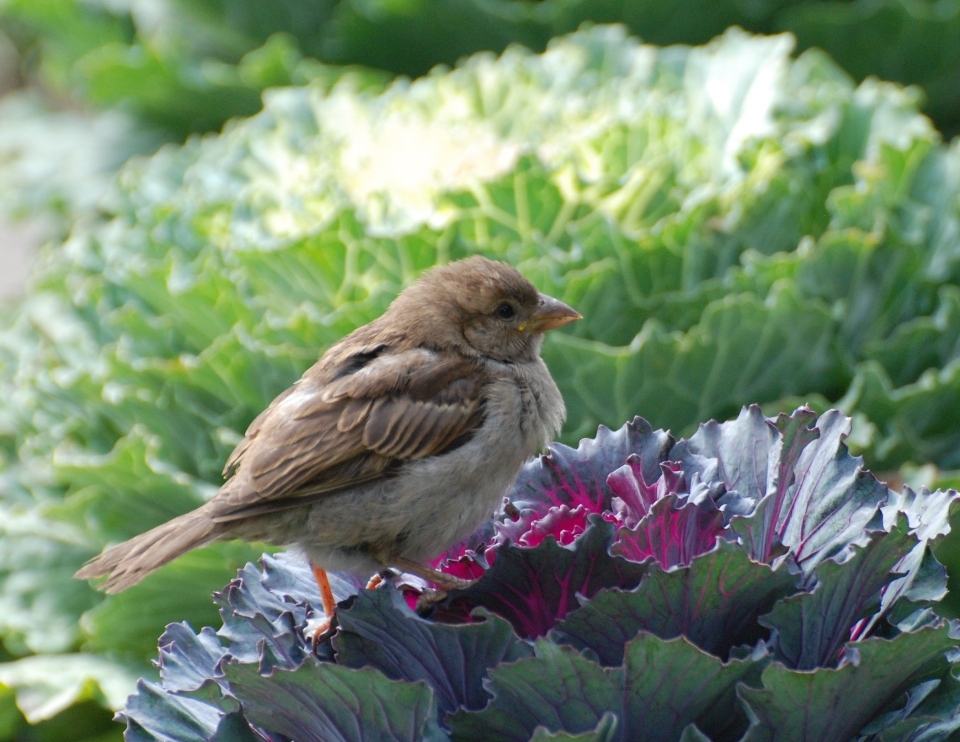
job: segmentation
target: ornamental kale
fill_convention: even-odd
[[[216,598],[224,624],[218,632],[172,623],[160,640],[160,684],[141,680],[123,712],[129,741],[166,740],[548,740],[741,741],[945,740],[960,727],[960,684],[952,674],[960,660],[960,627],[937,616],[934,605],[945,593],[945,573],[930,553],[930,543],[947,532],[958,492],[892,491],[866,471],[843,443],[851,421],[833,410],[818,417],[806,408],[769,420],[753,405],[732,422],[703,424],[691,439],[676,441],[638,417],[614,433],[604,428],[574,449],[559,444],[523,469],[498,518],[435,563],[442,571],[479,578],[472,586],[411,608],[422,587],[404,575],[371,592],[344,578],[333,583],[340,602],[333,629],[313,647],[304,639],[309,618],[319,609],[319,598],[305,562],[295,554],[264,556],[262,572],[250,564]]]

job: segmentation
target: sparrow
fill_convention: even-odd
[[[393,568],[420,576],[447,591],[465,582],[429,568],[426,563],[469,535],[495,512],[523,463],[555,438],[566,416],[563,399],[539,353],[546,332],[582,318],[580,314],[562,302],[541,293],[512,266],[477,256],[431,269],[396,298],[382,316],[339,341],[256,418],[226,462],[223,487],[204,505],[121,544],[110,547],[82,567],[75,576],[81,579],[107,577],[97,587],[109,593],[121,592],[185,552],[223,540],[240,539],[298,548],[307,556],[319,587],[328,626],[336,605],[325,571],[381,573]]]

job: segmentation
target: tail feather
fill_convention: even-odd
[[[111,594],[120,592],[136,584],[148,575],[186,552],[212,543],[222,538],[215,523],[202,508],[174,519],[134,538],[110,548],[88,562],[75,574],[75,578],[86,579],[108,576],[97,588]]]

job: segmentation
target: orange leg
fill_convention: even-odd
[[[382,584],[384,580],[382,573],[376,573],[369,579],[364,589],[370,590],[374,590]]]
[[[313,641],[315,645],[320,637],[328,631],[336,608],[336,601],[327,574],[325,570],[311,563],[311,568],[320,592],[321,601],[325,615],[325,619],[317,628],[313,634]]]

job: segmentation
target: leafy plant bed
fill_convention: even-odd
[[[894,492],[864,469],[843,443],[851,421],[834,410],[818,417],[806,408],[768,420],[755,405],[730,422],[704,424],[689,440],[677,440],[638,417],[614,433],[604,428],[574,449],[559,444],[523,469],[497,520],[436,563],[445,572],[480,579],[417,615],[418,585],[404,578],[375,591],[359,590],[346,578],[335,583],[340,602],[334,629],[314,648],[304,639],[306,622],[319,608],[319,597],[304,561],[292,553],[262,558],[263,571],[250,564],[216,598],[224,623],[219,632],[172,623],[160,640],[161,684],[140,681],[124,712],[128,740],[548,740],[815,740],[944,740],[960,726],[960,685],[953,674],[960,659],[960,630],[933,610],[945,593],[945,572],[930,553],[930,543],[946,532],[958,492]]]
[[[68,240],[44,250],[33,290],[0,337],[0,632],[4,647],[0,712],[16,703],[33,724],[87,698],[117,708],[155,652],[156,638],[171,620],[206,626],[218,620],[209,595],[264,549],[226,543],[194,552],[120,595],[106,597],[71,576],[86,558],[201,504],[222,482],[223,463],[251,420],[336,340],[382,313],[400,289],[435,264],[478,253],[512,263],[541,289],[577,308],[586,319],[545,342],[544,356],[569,406],[566,443],[642,412],[652,424],[688,437],[704,419],[725,419],[752,401],[772,415],[806,402],[821,412],[835,405],[856,419],[850,441],[876,470],[894,470],[906,462],[960,468],[960,145],[942,146],[911,92],[873,80],[856,87],[827,57],[811,50],[793,59],[786,37],[752,37],[734,29],[706,47],[658,49],[629,38],[617,27],[599,27],[556,40],[541,56],[513,48],[497,59],[483,54],[417,81],[372,88],[361,78],[273,92],[258,116],[128,165],[96,214],[76,224]],[[39,675],[38,666],[72,671]]]

